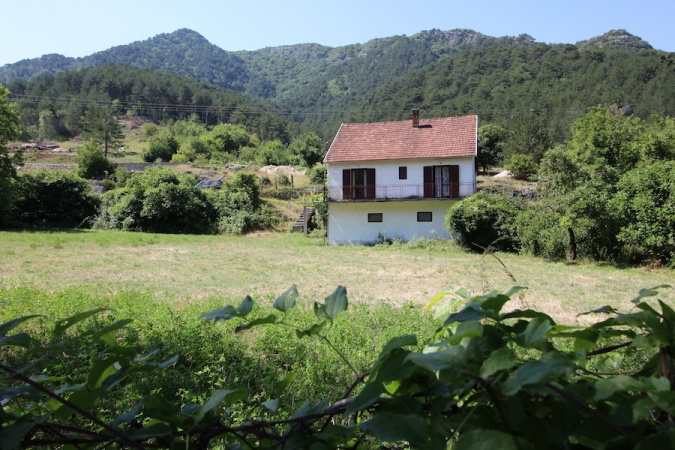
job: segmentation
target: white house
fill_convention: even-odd
[[[370,123],[343,123],[336,136],[324,160],[327,170],[328,183],[326,197],[328,204],[328,239],[333,244],[357,244],[377,242],[380,236],[409,240],[422,237],[450,237],[444,225],[444,217],[449,207],[458,199],[474,194],[476,190],[477,116],[470,116],[430,119],[419,119],[419,110],[413,110],[413,121],[401,121]]]

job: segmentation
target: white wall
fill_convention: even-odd
[[[379,232],[392,239],[396,238],[407,241],[422,237],[449,239],[450,235],[443,225],[446,212],[458,200],[420,200],[418,201],[360,202],[328,203],[328,238],[331,244],[360,244],[377,242]],[[417,212],[432,212],[432,222],[417,222]],[[384,221],[377,223],[368,223],[368,213],[382,213]],[[395,175],[398,177],[398,168]]]
[[[423,173],[423,167],[439,165],[459,165],[460,187],[460,196],[462,197],[473,194],[475,190],[475,168],[474,157],[441,159],[377,161],[350,163],[330,163],[327,168],[328,186],[331,198],[338,200],[342,199],[342,169],[367,168],[376,168],[375,183],[377,185],[376,198],[402,198],[424,194],[420,190],[424,182]],[[402,165],[407,167],[407,180],[399,180],[399,169]]]

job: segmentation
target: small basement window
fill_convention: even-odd
[[[417,215],[417,222],[432,222],[432,212],[418,212]]]
[[[368,222],[383,222],[383,214],[381,213],[368,213]]]
[[[399,168],[399,179],[402,180],[407,180],[407,168],[406,166],[402,166],[400,167]]]

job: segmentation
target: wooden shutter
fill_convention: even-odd
[[[348,200],[352,199],[352,192],[351,169],[344,169],[343,172],[342,189],[343,187],[343,200]]]
[[[459,165],[449,165],[450,175],[450,197],[454,199],[455,198],[459,198]]]
[[[366,197],[364,198],[374,199],[376,195],[375,169],[366,169]]]
[[[434,198],[433,173],[433,166],[424,166],[423,171],[423,196],[426,198]]]

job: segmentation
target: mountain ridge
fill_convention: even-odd
[[[317,48],[328,54],[333,50],[339,50],[354,47],[366,47],[372,43],[407,36],[401,35],[372,39],[363,44],[348,44],[343,46],[333,47],[317,43],[303,43],[264,47],[256,50],[227,51],[213,44],[198,32],[188,28],[183,28],[167,33],[161,33],[146,39],[118,45],[80,57],[70,57],[57,53],[45,54],[36,58],[28,58],[0,66],[0,81],[4,83],[24,76],[8,76],[5,72],[12,67],[30,62],[37,63],[45,62],[53,64],[57,63],[56,68],[61,69],[67,66],[70,70],[97,64],[88,64],[86,60],[97,59],[102,55],[117,53],[119,49],[128,47],[137,48],[145,44],[157,42],[167,38],[186,38],[193,42],[199,41],[203,45],[208,45],[228,54],[247,54],[259,52],[270,53],[281,53],[287,56],[296,56],[295,49]],[[539,44],[534,38],[527,34],[512,36],[493,37],[470,29],[441,30],[437,29],[423,30],[408,37],[414,40],[430,39],[437,43],[446,43],[453,47],[489,41],[494,42],[509,42],[530,45]],[[573,45],[588,47],[593,46],[604,48],[622,49],[621,42],[631,42],[624,50],[645,49],[654,49],[649,43],[623,29],[609,30],[606,34],[580,41]],[[38,76],[51,73],[41,72],[35,74],[31,74],[28,79]],[[124,61],[105,61],[119,63]]]

